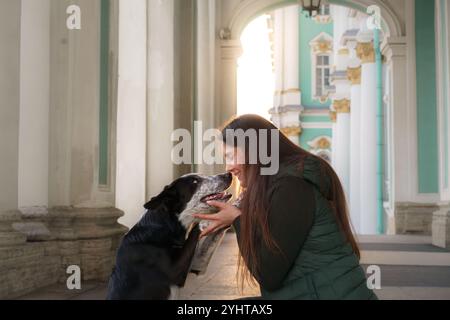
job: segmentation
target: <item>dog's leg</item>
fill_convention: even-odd
[[[200,229],[197,224],[191,231],[179,255],[174,262],[174,265],[172,270],[172,274],[174,282],[178,287],[183,287],[190,269],[191,265],[199,239],[200,233]]]
[[[170,295],[168,299],[169,300],[179,300],[180,287],[174,285],[170,287]]]

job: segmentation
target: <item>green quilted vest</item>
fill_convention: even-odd
[[[280,172],[273,177],[274,181],[279,178],[291,175],[300,177],[314,186],[316,208],[314,222],[309,234],[301,250],[280,289],[270,292],[261,288],[261,294],[264,299],[324,299],[328,300],[343,299],[377,299],[376,295],[367,286],[365,273],[352,249],[351,245],[345,242],[343,234],[340,230],[331,208],[323,195],[329,193],[330,182],[327,178],[320,175],[320,163],[315,159],[309,156],[304,163],[303,170],[299,170],[295,165],[280,165]]]

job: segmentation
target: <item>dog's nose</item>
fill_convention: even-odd
[[[228,182],[231,182],[232,180],[232,174],[230,172],[226,172],[228,173],[223,174],[223,178]]]

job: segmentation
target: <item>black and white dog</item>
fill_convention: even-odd
[[[217,212],[216,208],[209,206],[206,201],[213,200],[225,202],[232,197],[224,191],[230,187],[232,180],[232,175],[227,173],[222,175],[210,176],[202,176],[195,174],[186,175],[176,180],[168,186],[157,196],[144,205],[146,211],[140,220],[124,237],[117,253],[116,264],[109,279],[107,300],[137,300],[150,299],[163,300],[170,299],[176,289],[184,286],[185,281],[188,274],[198,241],[200,230],[197,220],[191,215],[195,213],[207,214]],[[186,239],[189,230],[189,235]]]

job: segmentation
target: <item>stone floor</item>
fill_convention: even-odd
[[[362,250],[362,258],[361,262],[364,268],[370,265],[378,265],[381,270],[381,283],[382,289],[376,292],[380,299],[392,300],[413,299],[425,300],[430,299],[441,299],[450,300],[450,252],[431,246],[431,237],[413,236],[360,236],[359,240]],[[258,295],[259,290],[255,288],[246,288],[242,295],[238,290],[236,284],[236,265],[238,251],[234,233],[228,233],[212,260],[206,274],[201,276],[190,275],[186,285],[181,292],[181,299],[190,300],[227,300],[247,296]],[[20,299],[91,300],[104,299],[106,292],[106,284],[93,282],[83,283],[82,291],[70,291],[60,286],[55,286],[41,290],[23,297]]]

